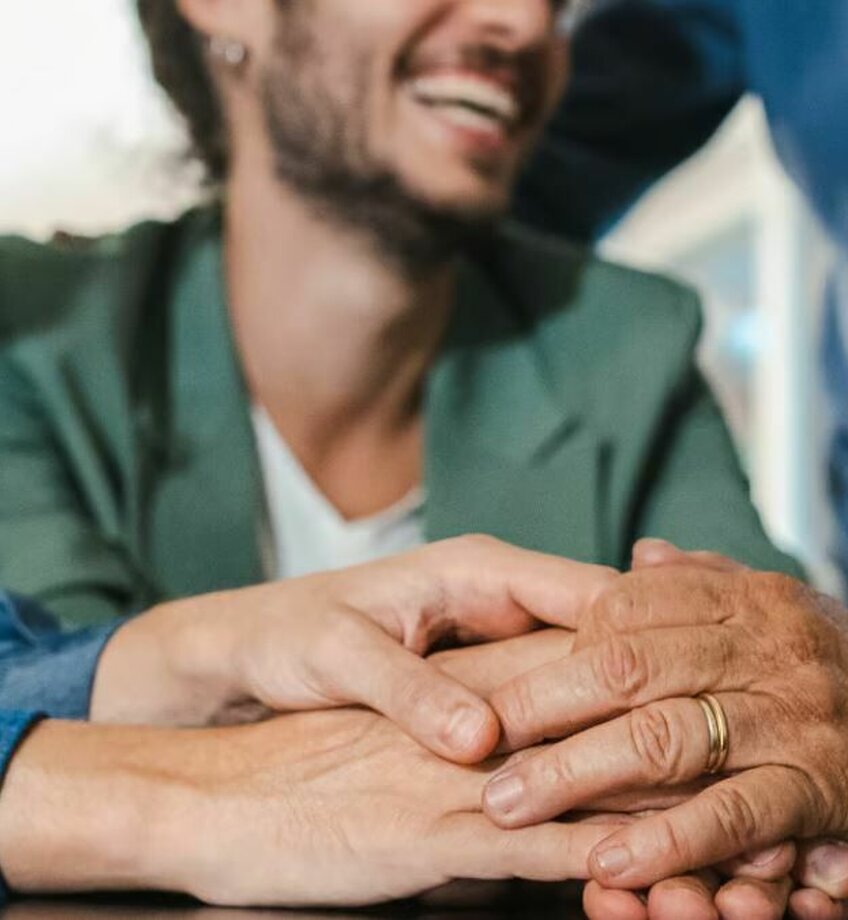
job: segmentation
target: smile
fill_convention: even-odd
[[[421,75],[409,82],[412,95],[417,102],[439,111],[440,115],[460,127],[478,130],[508,133],[514,131],[522,120],[522,106],[515,94],[504,86],[497,84],[490,79],[467,72],[453,72]]]

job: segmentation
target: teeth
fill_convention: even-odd
[[[418,77],[412,81],[411,86],[413,93],[418,100],[431,105],[458,106],[465,107],[465,111],[475,112],[495,118],[509,125],[516,123],[520,116],[520,105],[513,94],[487,80],[470,76],[454,74],[444,74]]]
[[[490,131],[494,128],[499,129],[500,121],[491,116],[460,105],[447,105],[439,109],[442,117],[460,127],[480,131]]]

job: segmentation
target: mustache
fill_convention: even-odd
[[[548,62],[545,54],[536,50],[514,53],[491,45],[477,44],[464,46],[448,53],[418,53],[402,64],[401,77],[414,77],[431,70],[447,69],[470,70],[492,79],[514,92],[520,103],[523,121],[532,121],[544,110],[548,76]]]

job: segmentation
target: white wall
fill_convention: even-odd
[[[153,91],[130,0],[4,0],[0,5],[0,34],[3,38],[0,75],[0,232],[14,230],[43,235],[56,226],[74,230],[92,231],[122,223],[127,217],[174,207],[172,177],[180,171],[176,162],[166,163],[179,148],[179,132],[158,92]]]

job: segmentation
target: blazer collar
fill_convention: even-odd
[[[585,402],[579,369],[579,340],[559,337],[548,344],[541,322],[548,311],[568,309],[568,293],[575,285],[574,266],[558,268],[569,276],[558,281],[551,280],[551,259],[543,267],[515,265],[520,254],[496,245],[463,267],[454,322],[442,356],[429,381],[426,419],[427,537],[436,540],[471,532],[487,533],[514,544],[589,561],[602,557],[599,501],[601,460],[599,440],[583,419]]]
[[[574,287],[574,268],[562,267],[565,278],[550,280],[551,259],[542,266],[518,266],[509,240],[463,262],[459,277],[457,304],[443,351],[428,380],[425,426],[426,533],[431,540],[479,530],[516,544],[585,559],[598,558],[598,443],[582,421],[584,402],[579,373],[562,374],[563,359],[540,331],[540,311],[561,310],[566,283]],[[260,540],[265,515],[262,479],[249,412],[249,399],[236,354],[226,301],[218,212],[202,212],[193,224],[177,280],[173,335],[174,363],[173,424],[186,448],[197,453],[198,475],[183,477],[175,509],[192,509],[192,518],[183,529],[195,559],[223,558],[219,541],[226,541],[228,564],[219,577],[225,584],[244,584],[263,579]],[[226,533],[220,534],[220,521],[227,520]]]
[[[185,541],[181,551],[195,560],[186,577],[208,583],[209,573],[201,571],[211,559],[219,560],[221,570],[213,577],[223,586],[238,586],[263,580],[259,533],[264,519],[264,494],[249,410],[249,397],[238,360],[227,307],[219,209],[203,209],[189,216],[179,241],[174,274],[173,302],[167,334],[172,393],[162,401],[172,407],[172,417],[166,423],[173,435],[170,462],[175,474],[169,477],[169,514],[182,516],[182,522],[173,531],[182,533]]]
[[[464,431],[463,442],[479,444],[491,452],[517,462],[528,461],[558,438],[562,438],[579,425],[585,404],[578,377],[570,375],[565,386],[557,371],[563,356],[552,359],[540,328],[539,303],[526,288],[529,278],[519,279],[519,288],[509,268],[509,257],[495,242],[462,263],[458,283],[456,308],[443,352],[432,373],[428,386],[428,425],[447,419]]]

